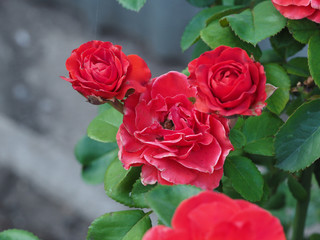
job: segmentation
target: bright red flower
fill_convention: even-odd
[[[318,0],[272,0],[272,2],[276,9],[285,17],[291,19],[298,19],[307,18],[315,22],[320,23],[320,1]]]
[[[234,200],[223,194],[209,191],[205,191],[182,202],[175,211],[172,221],[172,228],[164,226],[157,226],[152,228],[144,235],[143,240],[237,240],[241,239],[246,240],[286,240],[285,235],[279,220],[267,211],[251,203],[244,200]]]
[[[188,98],[195,97],[195,89],[189,86],[186,76],[177,72],[170,72],[152,80],[147,86],[147,90],[141,94],[132,94],[125,101],[123,123],[120,127],[117,136],[117,140],[119,148],[119,158],[127,170],[132,166],[142,166],[141,178],[144,185],[157,183],[169,185],[176,184],[191,184],[206,189],[212,189],[218,186],[223,173],[223,166],[225,159],[232,147],[228,137],[229,130],[227,119],[214,115],[210,115],[196,111],[192,103]]]
[[[239,48],[233,48],[226,46],[220,46],[214,50],[203,53],[200,57],[195,59],[189,63],[188,67],[190,74],[189,79],[191,84],[197,87],[198,93],[195,105],[196,109],[203,112],[215,112],[223,116],[240,115],[260,115],[262,108],[266,105],[265,101],[267,97],[265,90],[266,78],[263,66],[259,63],[252,60],[245,51]]]
[[[71,55],[66,62],[66,67],[69,72],[69,78],[62,77],[63,79],[72,83],[73,88],[79,92],[89,100],[89,101],[97,99],[103,102],[105,100],[112,100],[114,97],[120,100],[123,99],[129,89],[133,89],[137,92],[141,92],[145,90],[144,86],[151,79],[151,73],[144,60],[140,57],[136,55],[130,55],[126,56],[122,51],[122,47],[118,45],[114,45],[110,42],[94,41],[90,41],[73,50]]]

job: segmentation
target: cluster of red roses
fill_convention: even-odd
[[[141,178],[143,184],[191,184],[210,191],[217,187],[223,174],[223,165],[226,157],[233,148],[228,137],[229,129],[227,117],[237,115],[260,115],[267,96],[265,91],[266,79],[262,65],[250,58],[243,49],[222,46],[203,54],[188,64],[189,76],[173,71],[152,79],[150,71],[143,59],[136,55],[126,56],[121,50],[121,46],[114,45],[109,42],[91,41],[74,50],[66,63],[70,78],[63,78],[72,83],[73,87],[90,101],[96,103],[119,100],[124,101],[123,120],[117,135],[117,141],[119,148],[119,158],[125,169],[135,166],[142,166]],[[239,238],[249,240],[265,239],[284,240],[284,235],[280,222],[266,211],[250,203],[240,200],[235,201],[221,194],[207,191],[181,203],[173,219],[173,229],[161,226],[152,229],[145,235],[144,240],[169,239],[183,240],[194,239],[234,240]],[[134,89],[134,93],[127,90]]]

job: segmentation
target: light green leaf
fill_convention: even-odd
[[[308,54],[308,61],[310,72],[314,80],[318,87],[320,87],[320,70],[319,72],[320,66],[320,35],[319,33],[312,36],[309,41]]]
[[[229,138],[231,142],[234,147],[234,148],[239,149],[243,147],[246,143],[246,138],[242,132],[234,128],[230,130]]]
[[[128,9],[130,10],[137,11],[137,12],[143,7],[146,2],[146,0],[117,0],[123,7]]]
[[[98,116],[93,119],[89,125],[87,131],[89,137],[97,141],[106,142],[112,142],[116,141],[116,136],[118,129],[122,122],[123,116],[123,115],[113,108],[110,108],[105,111],[101,112]]]
[[[252,45],[239,39],[234,33],[231,29],[230,27],[222,27],[219,22],[219,21],[216,20],[211,23],[204,29],[200,32],[201,39],[209,46],[213,49],[214,49],[222,45],[225,45],[231,47],[238,47],[243,49],[247,52],[249,56],[252,54],[254,55],[255,59],[259,59],[261,56],[261,51],[259,47],[255,47]]]
[[[147,194],[147,200],[148,204],[151,208],[157,215],[161,222],[167,226],[171,226],[171,220],[175,210],[182,201],[186,199],[199,193],[202,189],[189,185],[176,185],[172,186],[158,185],[152,190]]]
[[[224,167],[225,175],[231,180],[233,188],[243,197],[248,200],[254,202],[261,200],[263,193],[264,182],[263,178],[261,174],[253,162],[249,159],[245,157],[239,156],[234,156],[232,157],[228,157],[225,162]]]
[[[287,26],[289,30],[289,31],[296,40],[304,44],[307,44],[309,40],[313,35],[319,31],[318,25],[315,23],[307,19],[302,19],[298,20],[288,20]]]
[[[286,25],[286,19],[276,10],[271,1],[265,1],[258,4],[252,9],[248,9],[244,11],[239,14],[234,14],[226,17],[232,29],[241,39],[254,45],[263,40],[280,32]]]
[[[319,149],[320,141],[320,100],[316,100],[306,103],[301,106],[291,115],[287,121],[281,128],[277,134],[275,140],[275,149],[277,162],[276,166],[281,169],[293,172],[301,170],[309,166],[320,157],[320,147]]]
[[[134,184],[140,176],[140,168],[136,167],[132,167],[128,170],[124,169],[121,162],[117,159],[110,164],[107,170],[104,181],[104,187],[107,195],[114,200],[125,205],[130,207],[134,207],[135,203],[131,197],[131,192]]]
[[[245,145],[244,150],[246,152],[252,154],[254,154],[266,156],[273,156],[274,154],[274,149],[273,138],[271,137],[266,137],[268,138],[264,138],[251,142],[250,143]]]
[[[269,83],[278,88],[276,90],[267,100],[267,108],[274,113],[279,114],[282,112],[286,105],[289,100],[290,83],[290,79],[286,72],[280,65],[276,64],[268,64],[264,66],[265,68],[266,75],[267,79],[267,83]]]
[[[157,184],[152,185],[148,185],[144,186],[141,182],[141,181],[140,177],[135,183],[132,190],[131,196],[134,202],[136,207],[143,208],[148,208],[149,206],[146,199],[146,194],[153,189],[156,185]]]
[[[130,210],[126,211],[122,211],[118,212],[108,213],[100,217],[93,221],[89,228],[87,240],[141,240],[146,231],[152,226],[151,221],[149,217],[150,212],[146,213],[140,210]]]
[[[2,232],[0,232],[0,239],[3,240],[38,240],[40,239],[31,233],[27,231],[16,229],[10,229]]]

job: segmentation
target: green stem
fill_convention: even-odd
[[[295,216],[293,224],[293,233],[292,240],[300,240],[304,239],[304,229],[306,221],[308,207],[310,199],[311,180],[312,178],[313,169],[313,165],[308,168],[302,172],[302,174],[300,178],[300,182],[302,186],[303,186],[307,193],[307,197],[302,201],[297,201]]]
[[[122,114],[124,114],[123,110],[124,106],[123,105],[118,99],[114,99],[114,101],[109,100],[107,101],[109,105],[110,105]]]

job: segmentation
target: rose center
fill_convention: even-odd
[[[161,123],[162,127],[165,129],[174,130],[174,124],[172,120],[166,119],[165,121]]]

